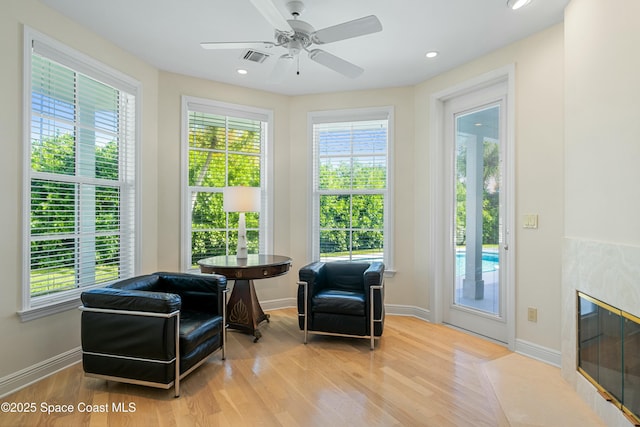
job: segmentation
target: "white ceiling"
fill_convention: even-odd
[[[260,64],[241,59],[244,50],[216,51],[201,49],[200,41],[273,41],[273,28],[248,0],[40,0],[44,3],[159,69],[206,79],[279,93],[292,95],[401,86],[416,84],[508,44],[562,21],[564,8],[569,0],[536,0],[516,12],[506,7],[506,0],[305,0],[306,9],[299,18],[319,29],[372,14],[378,17],[384,29],[378,33],[324,45],[322,49],[365,68],[364,74],[355,79],[345,77],[310,60],[304,53],[300,55],[300,76],[293,70],[279,85],[268,81],[277,58],[287,51],[283,48],[258,49],[272,56]],[[273,0],[284,16],[289,16],[284,6],[287,0]],[[435,50],[441,54],[434,59],[425,59],[425,52]],[[235,72],[239,68],[247,68],[248,74],[243,76]]]

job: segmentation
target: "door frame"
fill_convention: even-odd
[[[507,90],[505,115],[507,123],[505,154],[504,159],[506,163],[503,175],[505,204],[502,232],[504,237],[502,245],[506,245],[508,250],[504,251],[508,270],[505,275],[505,310],[504,317],[507,329],[507,345],[510,350],[515,350],[516,323],[515,318],[515,281],[516,275],[515,254],[515,90],[515,65],[511,64],[489,72],[433,94],[430,98],[430,128],[429,149],[430,163],[430,267],[430,296],[431,320],[435,323],[443,323],[445,305],[449,300],[445,292],[447,285],[445,281],[447,277],[447,269],[452,269],[452,261],[448,249],[453,239],[452,231],[448,225],[447,215],[451,212],[451,198],[452,184],[446,175],[449,161],[445,146],[444,107],[447,100],[470,93],[501,82],[506,82]]]

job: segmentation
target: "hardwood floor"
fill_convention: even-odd
[[[508,422],[480,364],[510,354],[506,348],[443,326],[430,324],[410,317],[387,316],[384,335],[371,352],[367,340],[310,335],[309,344],[303,345],[294,308],[271,311],[271,322],[260,325],[263,336],[258,343],[253,343],[253,337],[232,330],[228,334],[227,361],[222,361],[218,352],[181,383],[181,397],[176,399],[171,391],[84,378],[80,363],[2,399],[2,402],[36,403],[36,413],[0,413],[0,426],[258,426],[507,426]],[[44,405],[70,405],[72,413],[59,412],[63,407],[53,407],[53,414],[42,412]],[[89,412],[84,408],[105,410],[109,412]]]

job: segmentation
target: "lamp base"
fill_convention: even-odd
[[[248,255],[246,235],[246,226],[245,213],[240,211],[239,218],[238,234],[237,247],[237,252],[236,259],[247,259]]]
[[[239,259],[247,259],[248,257],[248,252],[246,247],[244,248],[238,248],[237,251],[236,258]]]

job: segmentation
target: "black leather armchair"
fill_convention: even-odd
[[[214,352],[220,349],[224,360],[226,343],[226,304],[227,282],[224,276],[208,274],[204,275],[160,272],[119,281],[107,287],[89,290],[82,293],[81,340],[85,375],[105,379],[168,389],[175,386],[175,397],[180,395],[180,380],[198,367]]]
[[[366,338],[370,339],[370,349],[374,350],[374,338],[382,336],[385,315],[384,306],[384,264],[380,262],[365,263],[361,262],[316,262],[300,268],[297,298],[299,326],[304,332],[304,342],[307,343],[309,333]]]

